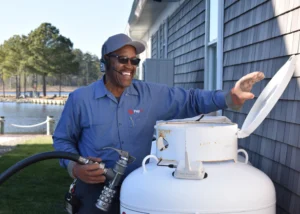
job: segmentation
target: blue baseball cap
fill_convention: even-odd
[[[103,59],[104,55],[108,54],[117,50],[127,45],[133,46],[136,50],[136,54],[140,54],[141,53],[145,50],[145,46],[141,42],[135,41],[134,41],[129,37],[125,34],[117,34],[108,38],[105,42],[102,47],[102,57]]]

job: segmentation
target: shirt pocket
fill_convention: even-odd
[[[99,150],[100,150],[105,147],[113,147],[115,146],[113,142],[114,142],[111,135],[112,135],[112,123],[106,123],[104,124],[92,124],[90,128],[91,130],[91,135],[87,137],[89,137],[90,138],[94,149]]]
[[[128,116],[129,132],[130,137],[136,137],[142,132],[145,127],[145,125],[147,122],[147,116],[143,114],[133,114]]]

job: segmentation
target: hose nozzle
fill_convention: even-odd
[[[116,193],[116,187],[120,184],[122,176],[123,176],[128,164],[132,163],[135,159],[134,157],[130,156],[128,152],[109,147],[106,147],[102,149],[111,149],[117,152],[120,156],[113,169],[107,169],[106,173],[106,177],[109,181],[104,187],[96,203],[96,207],[106,212],[110,209],[111,204]]]

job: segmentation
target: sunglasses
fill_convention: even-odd
[[[131,63],[131,64],[135,66],[137,66],[139,64],[140,60],[140,59],[136,57],[130,58],[129,58],[125,56],[121,56],[113,54],[110,54],[109,57],[115,57],[117,58],[119,63],[124,64],[128,64],[129,59]]]

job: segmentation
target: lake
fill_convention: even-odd
[[[59,93],[60,92],[54,91],[47,91],[46,95],[48,96],[52,96],[56,94],[58,97]],[[10,92],[5,92],[5,95],[14,96],[16,95],[16,92],[8,91]],[[66,96],[71,92],[61,92],[61,96]],[[0,94],[1,97],[3,95],[3,91],[1,89]],[[39,91],[39,94],[42,95],[42,93],[43,92]],[[27,92],[26,95],[29,96],[29,93],[31,92]],[[25,94],[23,92],[22,91],[21,95]]]
[[[40,123],[45,121],[48,116],[53,116],[54,120],[56,125],[57,124],[64,106],[62,105],[45,105],[41,104],[23,103],[6,103],[2,102],[4,103],[0,103],[0,116],[5,116],[5,121],[4,134],[23,133],[28,133],[32,134],[37,133],[42,133],[42,134],[46,133],[46,124],[40,126],[29,128],[20,128],[12,126],[11,124],[24,125],[32,125]]]

